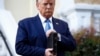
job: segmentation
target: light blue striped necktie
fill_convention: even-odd
[[[45,20],[46,25],[45,26],[45,32],[50,29],[51,29],[50,24],[50,20],[46,19],[48,20]]]

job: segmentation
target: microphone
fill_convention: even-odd
[[[52,32],[47,39],[47,48],[53,48],[53,52],[52,50],[51,53],[54,53],[52,54],[57,55],[57,45],[58,37],[56,32]]]

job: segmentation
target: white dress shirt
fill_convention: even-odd
[[[43,29],[45,30],[46,23],[45,22],[46,18],[44,18],[39,12],[39,16],[42,23]],[[53,29],[52,18],[52,17],[49,18],[50,22],[50,26],[52,30]]]
[[[43,28],[45,31],[45,27],[46,25],[45,20],[48,20],[39,13],[39,15]],[[49,18],[50,22],[50,25],[51,29],[55,29],[53,27],[52,21],[52,17]],[[61,36],[58,32],[58,36],[60,42],[61,40]]]

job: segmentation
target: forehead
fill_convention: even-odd
[[[55,0],[38,0],[39,3],[55,3]]]

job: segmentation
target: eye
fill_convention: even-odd
[[[54,3],[50,3],[51,7],[53,4]]]
[[[44,7],[45,6],[49,3],[44,3]]]
[[[51,6],[55,4],[51,3],[43,3],[44,6],[50,5]]]

